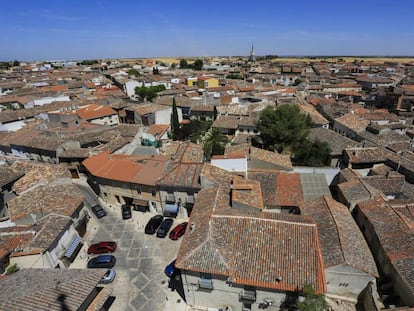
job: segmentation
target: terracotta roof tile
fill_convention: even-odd
[[[25,269],[17,272],[0,281],[0,285],[3,289],[0,293],[0,310],[54,310],[58,311],[62,309],[61,297],[63,294],[65,298],[64,302],[68,310],[79,310],[89,298],[98,283],[105,273],[105,271],[98,269],[91,270],[87,269]]]
[[[231,278],[232,282],[236,284],[290,291],[302,288],[303,284],[310,283],[318,293],[324,293],[326,288],[321,253],[320,254],[316,226],[307,219],[300,217],[288,217],[280,214],[252,212],[244,213],[216,206],[224,204],[225,197],[220,197],[222,192],[219,188],[205,189],[200,191],[190,219],[190,225],[180,247],[176,265],[181,269],[222,275]]]
[[[300,206],[301,214],[310,216],[317,222],[319,240],[321,245],[324,262],[326,268],[339,265],[345,263],[378,278],[378,273],[375,262],[365,239],[354,220],[347,207],[331,198],[324,196],[302,203]]]
[[[168,164],[169,157],[160,155],[156,156],[135,156],[112,154],[106,151],[91,157],[82,162],[86,169],[94,176],[111,180],[115,180],[146,185],[155,185],[157,181],[162,175]]]
[[[277,201],[277,205],[282,206],[297,206],[303,202],[302,187],[300,179],[300,174],[296,173],[285,173],[281,174],[278,174],[276,180]]]

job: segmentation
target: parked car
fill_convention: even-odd
[[[161,215],[155,215],[149,220],[145,227],[145,233],[148,234],[153,234],[155,233],[162,222],[164,217]]]
[[[169,235],[169,237],[171,240],[175,240],[179,239],[182,235],[184,235],[186,228],[188,224],[188,222],[183,222],[174,227],[171,231]]]
[[[178,274],[179,268],[178,270],[175,266],[176,259],[174,259],[171,263],[166,266],[164,270],[165,275],[170,278],[176,274],[177,272]]]
[[[89,268],[111,268],[115,265],[116,261],[116,258],[112,255],[100,255],[98,256],[93,258],[88,261],[87,266]]]
[[[110,283],[115,279],[116,273],[114,269],[109,269],[105,274],[101,280],[100,282],[104,284],[106,284]]]
[[[108,241],[104,241],[106,242],[101,242],[90,245],[87,251],[88,254],[99,254],[110,253],[115,252],[115,251],[117,247],[117,243],[116,242]]]
[[[97,218],[101,218],[105,216],[106,216],[106,211],[98,204],[91,207],[91,208],[93,212],[96,216]]]
[[[157,231],[156,236],[160,238],[165,238],[171,228],[173,224],[173,219],[169,218],[167,218],[163,220]]]
[[[121,209],[122,211],[122,217],[124,220],[129,219],[132,217],[131,206],[129,205],[123,205]]]

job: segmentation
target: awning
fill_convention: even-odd
[[[75,251],[81,243],[81,239],[80,237],[76,235],[72,240],[64,255],[64,257],[69,258],[71,258]]]
[[[165,204],[164,211],[164,213],[175,214],[179,213],[178,212],[178,205],[176,204]]]

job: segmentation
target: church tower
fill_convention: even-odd
[[[250,52],[249,59],[250,62],[255,62],[256,60],[255,52],[254,51],[254,47],[252,43],[252,48]]]

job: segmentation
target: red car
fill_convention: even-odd
[[[169,237],[172,240],[176,240],[182,236],[183,235],[184,235],[186,228],[188,224],[188,222],[184,222],[180,224],[179,224],[170,232]]]
[[[111,253],[115,251],[117,247],[117,246],[116,242],[111,242],[107,241],[105,242],[101,242],[94,244],[90,245],[87,251],[88,254],[98,254]]]

